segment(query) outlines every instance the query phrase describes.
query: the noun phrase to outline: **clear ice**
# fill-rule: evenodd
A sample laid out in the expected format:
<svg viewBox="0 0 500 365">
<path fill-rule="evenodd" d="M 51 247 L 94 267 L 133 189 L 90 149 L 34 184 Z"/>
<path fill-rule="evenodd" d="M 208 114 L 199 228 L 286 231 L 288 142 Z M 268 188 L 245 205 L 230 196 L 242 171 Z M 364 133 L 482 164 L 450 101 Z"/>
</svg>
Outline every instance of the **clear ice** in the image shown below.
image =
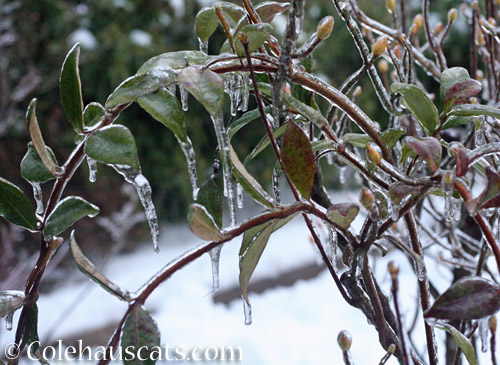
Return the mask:
<svg viewBox="0 0 500 365">
<path fill-rule="evenodd" d="M 188 143 L 182 142 L 184 141 L 178 140 L 178 141 L 185 156 L 186 160 L 192 188 L 192 192 L 193 200 L 196 201 L 199 190 L 197 183 L 197 169 L 196 165 L 195 152 L 191 141 L 188 136 Z"/>
<path fill-rule="evenodd" d="M 94 182 L 96 181 L 97 166 L 97 162 L 93 159 L 87 156 L 87 161 L 89 169 L 89 181 L 93 183 Z"/>
<path fill-rule="evenodd" d="M 33 191 L 33 196 L 36 202 L 36 214 L 40 215 L 43 214 L 44 210 L 43 200 L 42 193 L 41 184 L 36 182 L 31 182 L 30 184 L 32 185 Z"/>
<path fill-rule="evenodd" d="M 330 254 L 330 258 L 331 264 L 335 266 L 337 259 L 337 248 L 338 238 L 336 230 L 331 227 L 326 223 L 324 224 L 327 224 L 328 234 L 328 238 Z"/>
<path fill-rule="evenodd" d="M 222 246 L 218 246 L 209 251 L 209 252 L 212 268 L 212 287 L 211 292 L 215 292 L 219 287 L 219 262 Z"/>
<path fill-rule="evenodd" d="M 248 74 L 244 73 L 241 80 L 241 111 L 245 113 L 248 109 L 249 97 L 250 93 L 249 78 Z"/>
<path fill-rule="evenodd" d="M 250 303 L 248 302 L 243 298 L 242 297 L 244 312 L 244 318 L 245 316 L 244 324 L 247 325 L 251 325 L 252 323 L 252 308 Z"/>
<path fill-rule="evenodd" d="M 274 169 L 273 170 L 272 179 L 273 193 L 276 200 L 278 204 L 281 203 L 280 192 L 280 175 L 281 169 L 279 165 L 275 165 Z"/>
<path fill-rule="evenodd" d="M 244 208 L 243 207 L 243 189 L 240 183 L 237 183 L 237 189 L 236 187 L 237 194 L 236 192 L 237 198 L 237 207 L 240 209 Z"/>
<path fill-rule="evenodd" d="M 13 318 L 14 312 L 10 312 L 4 317 L 6 325 L 6 329 L 7 331 L 11 331 L 13 327 Z"/>
<path fill-rule="evenodd" d="M 182 84 L 178 84 L 180 93 L 181 104 L 183 111 L 188 111 L 188 92 Z"/>
</svg>

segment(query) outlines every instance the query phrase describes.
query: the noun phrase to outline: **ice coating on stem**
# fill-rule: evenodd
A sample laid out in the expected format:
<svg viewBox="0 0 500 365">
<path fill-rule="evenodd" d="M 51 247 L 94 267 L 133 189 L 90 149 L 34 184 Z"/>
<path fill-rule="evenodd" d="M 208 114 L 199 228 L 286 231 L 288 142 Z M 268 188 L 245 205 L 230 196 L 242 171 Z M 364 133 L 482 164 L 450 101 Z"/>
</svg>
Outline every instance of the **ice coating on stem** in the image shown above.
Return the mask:
<svg viewBox="0 0 500 365">
<path fill-rule="evenodd" d="M 89 181 L 93 183 L 94 182 L 96 181 L 97 166 L 97 162 L 93 159 L 87 156 L 87 161 L 89 169 Z"/>
<path fill-rule="evenodd" d="M 240 209 L 244 208 L 243 207 L 243 189 L 240 183 L 237 183 L 236 189 L 237 193 L 236 192 L 237 198 L 237 207 Z"/>
<path fill-rule="evenodd" d="M 219 287 L 219 262 L 222 246 L 218 246 L 209 251 L 209 252 L 212 268 L 212 287 L 211 292 L 215 292 Z"/>
<path fill-rule="evenodd" d="M 155 252 L 159 252 L 159 231 L 158 220 L 155 208 L 152 201 L 152 189 L 147 179 L 142 174 L 140 170 L 138 171 L 126 165 L 112 165 L 114 169 L 124 177 L 126 181 L 135 187 L 142 205 L 145 211 L 146 218 L 150 227 Z"/>
<path fill-rule="evenodd" d="M 249 82 L 249 78 L 248 74 L 244 73 L 241 79 L 241 111 L 245 113 L 248 109 L 249 98 L 250 92 Z"/>
<path fill-rule="evenodd" d="M 178 141 L 185 156 L 191 183 L 192 189 L 193 200 L 196 202 L 199 190 L 197 182 L 197 169 L 196 165 L 195 152 L 192 144 L 188 136 L 188 143 L 182 142 L 184 141 L 178 140 Z"/>
<path fill-rule="evenodd" d="M 479 335 L 481 343 L 481 350 L 484 354 L 488 351 L 489 347 L 488 334 L 489 336 L 489 317 L 485 317 L 477 320 L 479 329 Z"/>
<path fill-rule="evenodd" d="M 40 215 L 43 214 L 44 210 L 43 199 L 42 193 L 41 184 L 36 182 L 29 182 L 32 186 L 33 190 L 33 196 L 36 202 L 36 214 Z"/>
<path fill-rule="evenodd" d="M 277 165 L 275 165 L 272 175 L 272 181 L 273 193 L 276 200 L 279 205 L 281 203 L 280 192 L 280 176 L 281 168 Z"/>
<path fill-rule="evenodd" d="M 340 184 L 345 184 L 346 180 L 346 171 L 347 167 L 345 166 L 341 166 L 339 170 L 339 180 Z"/>
<path fill-rule="evenodd" d="M 328 234 L 328 238 L 330 254 L 330 261 L 331 261 L 334 266 L 337 260 L 337 250 L 338 238 L 336 230 L 331 227 L 327 224 Z"/>
<path fill-rule="evenodd" d="M 232 173 L 228 155 L 229 149 L 229 143 L 228 139 L 227 132 L 224 125 L 223 113 L 221 112 L 215 117 L 211 116 L 214 126 L 219 147 L 222 165 L 223 174 L 224 190 L 224 194 L 228 199 L 228 203 L 230 212 L 231 222 L 231 226 L 235 226 L 235 205 L 233 188 L 232 183 Z"/>
<path fill-rule="evenodd" d="M 454 211 L 454 207 L 452 203 L 452 196 L 454 184 L 454 173 L 449 171 L 448 171 L 443 174 L 441 185 L 442 189 L 445 195 L 445 208 L 444 206 L 445 214 L 445 219 L 449 222 L 455 215 Z"/>
<path fill-rule="evenodd" d="M 243 298 L 242 298 L 243 303 L 244 315 L 245 319 L 244 322 L 245 325 L 251 325 L 252 323 L 252 308 L 250 303 L 248 302 Z"/>
<path fill-rule="evenodd" d="M 182 84 L 177 85 L 179 86 L 180 95 L 182 110 L 184 111 L 188 111 L 188 92 Z"/>
<path fill-rule="evenodd" d="M 483 120 L 479 128 L 476 130 L 475 135 L 475 146 L 478 147 L 484 145 L 485 141 L 484 135 L 485 125 L 484 127 L 485 123 L 484 120 Z"/>
<path fill-rule="evenodd" d="M 4 317 L 6 325 L 6 329 L 7 331 L 11 331 L 13 327 L 13 318 L 14 312 L 10 312 L 12 313 L 9 313 Z"/>
<path fill-rule="evenodd" d="M 206 41 L 202 41 L 199 37 L 198 39 L 199 43 L 199 47 L 200 51 L 206 54 L 208 54 L 208 40 Z"/>
<path fill-rule="evenodd" d="M 426 276 L 426 268 L 424 263 L 423 258 L 419 257 L 415 262 L 417 277 L 419 281 L 424 281 L 424 280 Z"/>
</svg>

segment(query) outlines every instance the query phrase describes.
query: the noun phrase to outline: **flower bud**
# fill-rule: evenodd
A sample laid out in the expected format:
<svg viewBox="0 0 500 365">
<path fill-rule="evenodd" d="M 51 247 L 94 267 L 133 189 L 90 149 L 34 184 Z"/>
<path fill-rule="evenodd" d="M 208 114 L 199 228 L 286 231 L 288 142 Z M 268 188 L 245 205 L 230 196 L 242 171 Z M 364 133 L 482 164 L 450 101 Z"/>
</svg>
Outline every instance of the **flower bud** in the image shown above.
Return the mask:
<svg viewBox="0 0 500 365">
<path fill-rule="evenodd" d="M 377 39 L 372 45 L 372 52 L 374 59 L 375 59 L 381 56 L 385 53 L 387 46 L 388 39 L 384 35 L 384 37 Z"/>
<path fill-rule="evenodd" d="M 396 3 L 395 0 L 387 0 L 386 3 L 387 9 L 390 11 L 388 12 L 394 13 L 396 7 Z"/>
<path fill-rule="evenodd" d="M 357 86 L 353 92 L 352 97 L 355 99 L 359 98 L 359 96 L 360 96 L 362 92 L 362 88 L 361 86 Z"/>
<path fill-rule="evenodd" d="M 457 9 L 453 8 L 449 10 L 448 15 L 448 23 L 453 23 L 457 18 Z"/>
<path fill-rule="evenodd" d="M 387 352 L 388 354 L 392 355 L 394 354 L 396 349 L 396 345 L 395 344 L 391 344 L 388 349 Z"/>
<path fill-rule="evenodd" d="M 317 36 L 319 40 L 323 40 L 328 38 L 331 34 L 333 30 L 334 24 L 334 18 L 331 16 L 325 16 L 319 23 L 317 29 Z"/>
<path fill-rule="evenodd" d="M 435 27 L 434 30 L 434 34 L 437 36 L 442 32 L 444 28 L 444 24 L 442 22 L 438 22 Z"/>
<path fill-rule="evenodd" d="M 418 29 L 417 25 L 414 22 L 410 28 L 410 31 L 409 32 L 411 36 L 413 36 L 417 33 Z"/>
<path fill-rule="evenodd" d="M 374 164 L 378 166 L 381 162 L 382 161 L 382 157 L 379 151 L 380 150 L 378 146 L 377 146 L 372 143 L 367 143 L 366 146 L 366 150 L 369 157 Z"/>
<path fill-rule="evenodd" d="M 375 198 L 373 194 L 369 189 L 365 188 L 363 188 L 360 193 L 359 201 L 363 206 L 363 207 L 369 211 L 371 210 L 375 202 Z"/>
<path fill-rule="evenodd" d="M 418 14 L 414 17 L 413 21 L 413 25 L 414 23 L 417 27 L 417 30 L 419 30 L 423 28 L 424 22 L 422 14 Z"/>
<path fill-rule="evenodd" d="M 350 348 L 352 343 L 352 338 L 351 334 L 348 331 L 344 330 L 339 333 L 339 334 L 337 338 L 337 342 L 339 346 L 343 352 L 349 351 Z"/>
<path fill-rule="evenodd" d="M 387 72 L 389 68 L 389 64 L 388 63 L 385 59 L 381 59 L 378 63 L 378 68 L 379 72 L 384 73 L 386 73 Z"/>
<path fill-rule="evenodd" d="M 388 264 L 388 272 L 390 273 L 391 277 L 392 280 L 396 279 L 399 273 L 400 269 L 395 262 L 391 260 Z"/>
</svg>

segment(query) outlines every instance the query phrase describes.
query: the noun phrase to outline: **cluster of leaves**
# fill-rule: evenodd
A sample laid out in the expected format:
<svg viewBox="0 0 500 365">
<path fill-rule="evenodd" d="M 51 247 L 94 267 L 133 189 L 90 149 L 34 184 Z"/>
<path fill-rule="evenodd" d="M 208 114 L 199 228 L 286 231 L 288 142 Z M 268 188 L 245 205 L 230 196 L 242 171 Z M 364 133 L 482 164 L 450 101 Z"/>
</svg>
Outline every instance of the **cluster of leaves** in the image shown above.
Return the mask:
<svg viewBox="0 0 500 365">
<path fill-rule="evenodd" d="M 186 156 L 195 202 L 189 206 L 188 225 L 206 243 L 168 264 L 136 294 L 121 288 L 97 270 L 79 249 L 73 232 L 69 243 L 78 268 L 111 294 L 128 303 L 128 309 L 108 345 L 106 356 L 101 362 L 107 363 L 117 343 L 156 346 L 160 335 L 151 315 L 142 307 L 151 293 L 175 272 L 207 252 L 211 254 L 215 273 L 222 244 L 242 234 L 239 278 L 247 323 L 251 323 L 248 284 L 272 234 L 300 213 L 340 293 L 349 305 L 359 308 L 379 333 L 380 342 L 390 355 L 394 354 L 402 364 L 419 363 L 424 356 L 405 340 L 407 336 L 397 302 L 397 269 L 390 269 L 393 282 L 393 307 L 372 273 L 369 252 L 391 243 L 415 263 L 429 364 L 437 364 L 433 328 L 444 329 L 452 335 L 471 364 L 477 363 L 473 345 L 462 333 L 468 329 L 474 334 L 473 320 L 488 318 L 500 309 L 498 277 L 488 266 L 490 251 L 500 273 L 500 252 L 490 224 L 500 220 L 497 210 L 500 206 L 499 137 L 494 129 L 500 116 L 500 109 L 496 108 L 496 63 L 488 71 L 488 78 L 478 81 L 478 69 L 467 70 L 459 67 L 448 68 L 442 47 L 447 33 L 429 31 L 428 1 L 423 0 L 423 15 L 417 15 L 408 30 L 405 19 L 399 24 L 394 2 L 386 3 L 395 20 L 392 29 L 366 16 L 355 2 L 332 1 L 358 47 L 364 65 L 337 89 L 314 75 L 311 62 L 315 49 L 332 35 L 334 20 L 330 15 L 319 22 L 316 32 L 299 48 L 297 42 L 303 15 L 303 1 L 295 0 L 289 4 L 266 2 L 254 7 L 248 0 L 242 6 L 221 2 L 200 10 L 194 26 L 202 51 L 180 51 L 153 56 L 111 93 L 104 106 L 93 101 L 84 107 L 79 71 L 79 46 L 75 44 L 65 59 L 60 76 L 61 104 L 76 136 L 77 145 L 64 164 L 59 164 L 44 141 L 36 116 L 36 99 L 28 107 L 27 122 L 31 143 L 21 165 L 21 175 L 35 186 L 56 179 L 45 209 L 40 202 L 36 211 L 22 191 L 5 179 L 0 179 L 0 215 L 12 223 L 42 235 L 40 254 L 36 267 L 28 278 L 24 292 L 1 292 L 0 313 L 8 315 L 22 307 L 15 340 L 21 350 L 36 339 L 38 287 L 49 259 L 63 241 L 59 236 L 81 218 L 98 214 L 100 209 L 78 196 L 62 197 L 66 185 L 85 158 L 112 167 L 137 189 L 147 216 L 155 245 L 158 241 L 158 224 L 148 181 L 141 172 L 134 136 L 127 127 L 114 123 L 122 111 L 134 102 L 173 133 Z M 201 104 L 212 121 L 219 146 L 213 172 L 199 188 L 193 147 L 186 128 L 187 92 Z M 322 170 L 337 168 L 320 163 L 324 157 L 343 167 L 350 166 L 363 185 L 358 202 L 331 202 L 322 178 Z M 423 236 L 435 241 L 460 260 L 442 260 L 444 264 L 468 273 L 439 296 L 426 270 L 429 248 L 422 248 Z M 384 130 L 355 104 L 359 88 L 348 98 L 349 91 L 367 73 L 389 120 Z M 249 171 L 249 166 L 266 149 L 273 149 L 273 195 Z M 259 119 L 266 133 L 242 163 L 232 139 L 246 128 L 258 128 Z M 234 190 L 242 190 L 264 209 L 262 213 L 243 222 L 236 222 Z M 425 69 L 439 84 L 442 112 L 421 85 L 414 67 Z M 227 38 L 218 55 L 207 55 L 207 43 L 220 25 Z M 463 10 L 473 21 L 473 33 L 492 31 L 481 17 L 477 6 Z M 288 24 L 280 44 L 273 34 L 272 18 L 287 11 Z M 323 221 L 332 239 L 327 246 L 320 241 L 313 218 Z M 281 175 L 286 181 L 295 201 L 282 203 L 279 191 Z M 232 122 L 224 123 L 224 92 L 230 95 Z M 433 218 L 434 229 L 443 228 L 449 241 L 427 229 L 423 220 Z M 230 226 L 224 227 L 222 190 L 227 197 Z M 346 336 L 339 336 L 345 362 L 350 364 Z M 382 36 L 374 39 L 372 33 L 361 34 L 357 20 Z M 257 108 L 246 112 L 249 92 L 255 97 Z M 492 58 L 489 49 L 476 40 L 481 55 Z M 387 77 L 389 66 L 394 69 L 391 87 L 379 75 Z M 319 97 L 331 104 L 328 112 L 317 105 Z M 483 185 L 482 193 L 473 198 L 472 185 Z M 448 28 L 456 21 L 456 11 L 449 11 Z M 365 221 L 358 233 L 352 222 L 357 218 Z M 342 264 L 335 260 L 337 234 Z M 418 32 L 425 29 L 425 45 L 420 46 Z M 446 139 L 450 129 L 458 135 L 453 142 Z M 436 208 L 435 201 L 444 199 L 445 210 Z M 222 175 L 223 188 L 216 183 L 215 176 Z M 479 237 L 469 233 L 472 226 L 480 232 Z M 377 70 L 375 62 L 386 64 Z"/>
</svg>

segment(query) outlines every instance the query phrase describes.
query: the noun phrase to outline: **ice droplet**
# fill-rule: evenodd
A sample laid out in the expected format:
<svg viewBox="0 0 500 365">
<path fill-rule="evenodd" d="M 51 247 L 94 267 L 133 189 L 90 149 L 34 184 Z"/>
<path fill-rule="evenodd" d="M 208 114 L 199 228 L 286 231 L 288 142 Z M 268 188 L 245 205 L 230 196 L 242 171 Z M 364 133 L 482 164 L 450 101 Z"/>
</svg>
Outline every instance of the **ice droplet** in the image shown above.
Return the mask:
<svg viewBox="0 0 500 365">
<path fill-rule="evenodd" d="M 341 166 L 339 170 L 339 180 L 340 184 L 345 184 L 346 180 L 346 166 Z"/>
<path fill-rule="evenodd" d="M 330 260 L 334 266 L 335 266 L 337 259 L 337 248 L 338 238 L 336 230 L 335 230 L 327 224 L 328 230 L 328 236 L 330 252 Z"/>
<path fill-rule="evenodd" d="M 11 331 L 13 327 L 13 318 L 14 312 L 10 312 L 4 317 L 6 325 L 6 329 L 7 331 Z"/>
<path fill-rule="evenodd" d="M 250 303 L 248 302 L 243 298 L 242 297 L 244 312 L 244 318 L 245 316 L 244 324 L 247 325 L 251 325 L 252 323 L 252 308 Z"/>
<path fill-rule="evenodd" d="M 272 179 L 273 193 L 276 200 L 279 205 L 281 203 L 280 192 L 280 179 L 281 167 L 277 164 L 276 164 L 273 170 Z"/>
<path fill-rule="evenodd" d="M 188 92 L 182 84 L 178 84 L 180 93 L 181 104 L 183 111 L 188 111 Z"/>
<path fill-rule="evenodd" d="M 241 84 L 241 111 L 245 113 L 248 109 L 249 98 L 250 92 L 249 82 L 249 78 L 248 74 L 244 73 L 242 77 Z"/>
<path fill-rule="evenodd" d="M 481 342 L 481 351 L 484 353 L 488 352 L 489 346 L 488 336 L 489 332 L 489 317 L 485 317 L 477 320 L 479 327 L 479 335 Z"/>
<path fill-rule="evenodd" d="M 89 169 L 89 181 L 93 183 L 94 182 L 96 181 L 97 166 L 97 162 L 93 159 L 87 156 L 87 161 Z"/>
<path fill-rule="evenodd" d="M 212 287 L 211 292 L 215 292 L 219 287 L 219 262 L 222 246 L 218 246 L 209 251 L 209 252 L 212 268 Z"/>
<path fill-rule="evenodd" d="M 243 208 L 243 189 L 240 183 L 237 183 L 237 203 L 238 208 L 241 209 Z"/>
<path fill-rule="evenodd" d="M 146 218 L 150 227 L 155 252 L 159 252 L 159 248 L 158 244 L 159 240 L 159 231 L 158 220 L 155 208 L 152 201 L 152 189 L 147 179 L 142 174 L 140 170 L 138 171 L 126 165 L 112 165 L 114 169 L 124 177 L 127 182 L 133 185 L 136 189 L 140 200 L 145 211 Z"/>
<path fill-rule="evenodd" d="M 208 40 L 206 41 L 202 41 L 199 37 L 198 39 L 199 43 L 199 47 L 200 51 L 206 54 L 208 54 Z"/>
<path fill-rule="evenodd" d="M 44 210 L 43 200 L 42 193 L 41 184 L 36 182 L 31 182 L 30 184 L 32 185 L 33 191 L 33 196 L 36 202 L 36 214 L 40 215 L 43 214 Z"/>
<path fill-rule="evenodd" d="M 186 159 L 192 190 L 193 200 L 196 201 L 199 190 L 197 183 L 197 169 L 196 165 L 195 152 L 191 141 L 188 136 L 188 143 L 178 140 Z"/>
</svg>

